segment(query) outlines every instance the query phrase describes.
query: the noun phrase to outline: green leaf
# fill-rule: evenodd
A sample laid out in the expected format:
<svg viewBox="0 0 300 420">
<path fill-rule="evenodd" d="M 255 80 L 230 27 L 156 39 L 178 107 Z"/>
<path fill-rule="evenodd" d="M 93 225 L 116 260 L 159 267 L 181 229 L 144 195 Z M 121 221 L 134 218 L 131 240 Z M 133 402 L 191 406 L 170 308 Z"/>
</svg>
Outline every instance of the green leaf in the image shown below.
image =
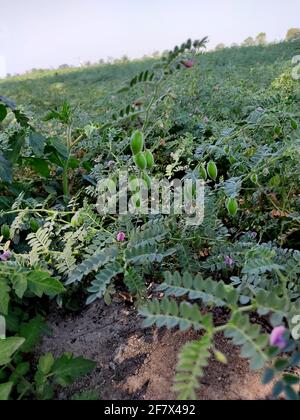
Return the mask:
<svg viewBox="0 0 300 420">
<path fill-rule="evenodd" d="M 299 366 L 300 364 L 300 352 L 295 352 L 292 356 L 290 362 L 291 366 Z"/>
<path fill-rule="evenodd" d="M 13 383 L 11 382 L 6 382 L 8 383 L 0 384 L 0 401 L 7 401 L 11 392 L 13 385 Z"/>
<path fill-rule="evenodd" d="M 50 372 L 53 366 L 55 361 L 53 356 L 52 353 L 48 353 L 40 357 L 38 365 L 38 370 L 44 375 L 48 375 Z"/>
<path fill-rule="evenodd" d="M 7 283 L 7 280 L 5 279 L 0 279 L 0 313 L 7 315 L 8 311 L 8 307 L 10 299 L 10 293 L 9 295 L 10 289 L 10 288 Z"/>
<path fill-rule="evenodd" d="M 20 324 L 19 322 L 19 318 L 20 314 L 18 309 L 14 310 L 12 310 L 12 309 L 8 311 L 8 315 L 6 317 L 5 315 L 6 327 L 7 331 L 11 332 L 12 333 L 18 333 Z"/>
<path fill-rule="evenodd" d="M 6 107 L 2 104 L 0 104 L 0 123 L 5 119 L 7 115 L 7 111 Z"/>
<path fill-rule="evenodd" d="M 18 364 L 17 365 L 15 369 L 15 373 L 18 375 L 20 375 L 24 376 L 28 374 L 26 373 L 29 373 L 31 367 L 29 362 L 22 362 Z"/>
<path fill-rule="evenodd" d="M 34 131 L 32 131 L 29 135 L 29 142 L 33 152 L 36 157 L 41 157 L 43 156 L 46 140 L 44 136 Z"/>
<path fill-rule="evenodd" d="M 95 362 L 85 359 L 81 357 L 76 358 L 71 354 L 66 353 L 55 362 L 52 369 L 52 373 L 54 374 L 54 379 L 56 383 L 62 386 L 66 386 L 72 384 L 76 379 L 89 373 L 95 368 L 96 364 Z"/>
<path fill-rule="evenodd" d="M 73 169 L 77 169 L 80 165 L 80 161 L 77 159 L 73 157 L 70 157 L 68 164 L 68 168 Z"/>
<path fill-rule="evenodd" d="M 55 395 L 54 391 L 53 386 L 51 383 L 47 383 L 47 377 L 43 376 L 39 371 L 35 374 L 36 390 L 38 400 L 46 401 L 47 400 L 53 400 Z"/>
<path fill-rule="evenodd" d="M 153 245 L 147 244 L 149 245 L 136 246 L 131 248 L 127 248 L 125 252 L 125 256 L 128 263 L 137 264 L 137 265 L 142 264 L 144 264 L 148 262 L 152 263 L 157 262 L 161 263 L 164 257 L 165 256 L 157 251 L 157 247 L 154 243 Z"/>
<path fill-rule="evenodd" d="M 228 198 L 234 198 L 238 196 L 241 190 L 242 186 L 242 177 L 234 177 L 229 179 L 224 182 L 223 188 Z"/>
<path fill-rule="evenodd" d="M 9 380 L 14 383 L 15 386 L 17 386 L 17 390 L 19 393 L 20 387 L 21 387 L 28 390 L 28 385 L 26 386 L 24 382 L 21 382 L 20 384 L 20 376 L 26 376 L 30 371 L 30 363 L 28 362 L 22 362 L 18 364 L 17 365 L 11 376 L 10 374 Z"/>
<path fill-rule="evenodd" d="M 279 322 L 280 322 L 285 313 L 289 312 L 290 308 L 292 304 L 287 297 L 278 296 L 275 292 L 266 291 L 262 289 L 257 292 L 255 299 L 260 311 L 276 313 L 276 315 L 281 315 L 281 319 L 279 316 Z"/>
<path fill-rule="evenodd" d="M 299 376 L 294 375 L 290 374 L 286 374 L 284 375 L 283 376 L 283 380 L 285 384 L 292 385 L 298 385 L 300 383 L 300 379 Z"/>
<path fill-rule="evenodd" d="M 93 272 L 96 272 L 102 267 L 109 262 L 116 259 L 118 255 L 118 248 L 114 247 L 110 247 L 112 248 L 107 248 L 96 252 L 91 256 L 90 256 L 80 264 L 76 268 L 70 275 L 66 285 L 69 285 L 73 283 L 81 281 L 84 277 Z"/>
<path fill-rule="evenodd" d="M 288 369 L 289 363 L 288 359 L 278 359 L 275 363 L 274 368 L 275 366 L 275 369 L 279 371 L 284 371 L 287 367 Z"/>
<path fill-rule="evenodd" d="M 144 326 L 149 327 L 155 324 L 160 328 L 166 326 L 169 330 L 178 326 L 182 332 L 194 327 L 196 331 L 207 328 L 204 324 L 204 318 L 201 313 L 198 305 L 192 305 L 186 302 L 182 302 L 179 306 L 175 300 L 165 298 L 161 301 L 155 300 L 151 301 L 140 309 L 141 315 L 145 317 Z"/>
<path fill-rule="evenodd" d="M 141 247 L 147 245 L 154 245 L 158 243 L 164 239 L 168 233 L 168 229 L 165 227 L 164 219 L 160 220 L 151 221 L 140 227 L 132 231 L 130 235 L 130 240 L 128 244 L 128 248 Z"/>
<path fill-rule="evenodd" d="M 26 136 L 24 131 L 19 131 L 12 136 L 9 141 L 9 146 L 10 150 L 6 153 L 6 157 L 9 161 L 11 164 L 15 164 L 19 158 L 22 149 L 25 143 Z"/>
<path fill-rule="evenodd" d="M 178 393 L 178 400 L 197 400 L 196 390 L 200 388 L 199 380 L 204 374 L 204 368 L 208 366 L 211 355 L 209 350 L 212 346 L 212 338 L 210 334 L 206 334 L 201 340 L 191 342 L 185 345 L 180 352 L 178 365 L 176 371 L 174 390 Z"/>
<path fill-rule="evenodd" d="M 58 120 L 60 119 L 60 115 L 58 111 L 54 110 L 52 110 L 45 116 L 44 121 L 49 121 L 53 119 L 57 119 Z"/>
<path fill-rule="evenodd" d="M 279 397 L 279 396 L 284 390 L 284 386 L 282 381 L 278 381 L 274 386 L 272 392 L 275 397 Z"/>
<path fill-rule="evenodd" d="M 21 273 L 14 273 L 11 278 L 11 282 L 14 290 L 17 296 L 21 299 L 22 299 L 27 289 L 28 284 L 27 281 L 27 273 L 19 272 Z"/>
<path fill-rule="evenodd" d="M 270 383 L 273 379 L 275 375 L 275 373 L 274 369 L 270 368 L 267 368 L 264 373 L 262 380 L 262 384 L 266 385 L 266 384 Z"/>
<path fill-rule="evenodd" d="M 68 147 L 67 146 L 62 139 L 61 139 L 57 137 L 52 137 L 54 138 L 50 138 L 49 141 L 50 145 L 54 147 L 58 153 L 64 160 L 68 159 L 69 155 Z"/>
<path fill-rule="evenodd" d="M 11 183 L 12 181 L 12 169 L 10 164 L 6 158 L 2 155 L 0 155 L 0 180 L 5 181 L 3 182 Z"/>
<path fill-rule="evenodd" d="M 166 296 L 172 295 L 176 297 L 180 297 L 186 295 L 192 300 L 196 300 L 201 299 L 205 305 L 211 304 L 222 307 L 226 305 L 236 305 L 238 301 L 238 292 L 234 287 L 226 285 L 221 281 L 217 282 L 209 278 L 204 280 L 201 275 L 194 276 L 187 272 L 185 272 L 182 276 L 177 272 L 173 273 L 165 272 L 164 277 L 165 281 L 156 289 L 159 291 L 163 291 Z"/>
<path fill-rule="evenodd" d="M 293 118 L 291 121 L 291 127 L 295 130 L 297 130 L 298 129 L 298 125 L 297 120 L 296 122 Z"/>
<path fill-rule="evenodd" d="M 27 278 L 28 282 L 28 288 L 35 294 L 40 297 L 44 294 L 51 297 L 58 295 L 65 292 L 65 288 L 59 280 L 55 278 L 52 278 L 49 274 L 45 272 L 34 271 L 29 274 Z"/>
<path fill-rule="evenodd" d="M 225 336 L 232 339 L 234 345 L 241 346 L 241 357 L 250 359 L 250 365 L 251 369 L 256 370 L 262 369 L 269 359 L 266 351 L 268 346 L 269 338 L 267 334 L 261 334 L 259 325 L 250 324 L 249 317 L 236 311 L 233 315 L 225 331 Z"/>
<path fill-rule="evenodd" d="M 274 270 L 281 270 L 284 268 L 280 265 L 276 263 L 276 253 L 274 249 L 270 249 L 263 246 L 256 246 L 250 250 L 246 254 L 246 259 L 244 267 L 242 273 L 250 275 L 260 275 L 268 272 L 272 272 Z"/>
<path fill-rule="evenodd" d="M 147 290 L 144 278 L 141 276 L 139 272 L 134 269 L 134 268 L 131 267 L 127 269 L 127 270 L 124 277 L 124 282 L 130 293 L 136 298 L 140 301 L 144 299 L 147 295 Z"/>
<path fill-rule="evenodd" d="M 102 270 L 97 274 L 90 288 L 88 288 L 88 292 L 93 294 L 87 299 L 87 304 L 91 303 L 97 299 L 101 299 L 105 293 L 110 283 L 115 276 L 123 272 L 123 269 L 119 263 L 115 262 L 109 264 Z"/>
<path fill-rule="evenodd" d="M 294 401 L 298 401 L 300 399 L 299 394 L 293 388 L 289 386 L 285 386 L 284 389 L 286 395 L 288 399 L 289 400 Z"/>
<path fill-rule="evenodd" d="M 43 177 L 45 178 L 49 178 L 50 176 L 50 172 L 48 164 L 48 161 L 45 159 L 29 157 L 30 158 L 24 158 L 22 159 L 25 164 L 27 163 L 32 169 Z"/>
<path fill-rule="evenodd" d="M 15 117 L 17 121 L 21 126 L 21 127 L 26 128 L 30 127 L 29 120 L 29 119 L 24 113 L 19 110 L 13 110 Z"/>
<path fill-rule="evenodd" d="M 0 366 L 10 363 L 12 355 L 21 347 L 25 340 L 24 338 L 18 337 L 12 337 L 2 340 L 0 340 Z"/>
<path fill-rule="evenodd" d="M 27 323 L 22 324 L 20 330 L 20 335 L 26 339 L 20 350 L 24 353 L 29 353 L 33 351 L 40 340 L 41 336 L 49 331 L 44 320 L 41 316 L 37 316 L 37 317 L 31 320 Z"/>
</svg>

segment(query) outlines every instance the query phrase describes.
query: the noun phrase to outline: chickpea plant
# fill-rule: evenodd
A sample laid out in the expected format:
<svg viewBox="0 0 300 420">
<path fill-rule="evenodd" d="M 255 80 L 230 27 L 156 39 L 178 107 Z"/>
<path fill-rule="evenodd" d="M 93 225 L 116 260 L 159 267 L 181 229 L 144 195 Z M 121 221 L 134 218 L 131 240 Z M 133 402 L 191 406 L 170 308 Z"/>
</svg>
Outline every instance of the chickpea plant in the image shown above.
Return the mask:
<svg viewBox="0 0 300 420">
<path fill-rule="evenodd" d="M 299 113 L 296 105 L 300 99 L 299 83 L 286 68 L 299 45 L 297 42 L 247 48 L 232 48 L 203 54 L 207 38 L 197 41 L 189 40 L 160 57 L 143 62 L 118 64 L 81 70 L 74 84 L 73 74 L 58 73 L 50 76 L 63 81 L 68 88 L 63 98 L 53 93 L 47 77 L 27 81 L 35 94 L 29 97 L 27 84 L 10 82 L 1 86 L 29 107 L 18 105 L 4 95 L 0 96 L 0 314 L 6 325 L 5 335 L 0 337 L 0 399 L 55 399 L 58 388 L 68 386 L 78 378 L 92 371 L 96 363 L 67 353 L 55 359 L 50 353 L 33 357 L 41 337 L 49 332 L 44 319 L 54 306 L 67 311 L 80 311 L 84 306 L 101 299 L 109 306 L 116 292 L 121 289 L 143 317 L 145 328 L 163 328 L 196 331 L 200 337 L 181 348 L 173 385 L 179 399 L 195 399 L 211 357 L 226 366 L 227 359 L 222 348 L 216 348 L 215 335 L 222 334 L 240 349 L 241 357 L 248 359 L 252 369 L 262 371 L 262 383 L 274 383 L 274 397 L 299 400 L 299 340 L 292 336 L 293 319 L 300 314 L 300 257 L 299 244 L 300 220 Z M 182 214 L 140 214 L 139 209 L 139 180 L 150 190 L 152 177 L 156 179 L 193 180 L 189 195 L 194 198 L 196 181 L 204 181 L 205 205 L 203 222 L 195 226 L 188 225 Z M 116 182 L 121 171 L 128 172 L 137 209 L 133 215 L 101 214 L 97 211 L 99 183 L 104 180 Z M 71 399 L 98 399 L 94 392 L 88 392 Z M 224 313 L 221 321 L 215 314 Z M 118 82 L 109 83 L 113 75 Z"/>
</svg>

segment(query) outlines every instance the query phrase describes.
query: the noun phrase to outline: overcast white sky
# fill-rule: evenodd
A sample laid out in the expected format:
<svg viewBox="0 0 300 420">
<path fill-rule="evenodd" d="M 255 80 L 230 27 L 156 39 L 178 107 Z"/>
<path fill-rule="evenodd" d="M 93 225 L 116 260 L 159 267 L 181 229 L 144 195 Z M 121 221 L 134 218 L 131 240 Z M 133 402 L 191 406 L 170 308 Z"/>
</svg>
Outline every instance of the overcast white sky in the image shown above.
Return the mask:
<svg viewBox="0 0 300 420">
<path fill-rule="evenodd" d="M 18 73 L 34 68 L 47 68 L 65 63 L 78 65 L 80 61 L 97 61 L 101 58 L 118 57 L 126 54 L 130 57 L 138 57 L 155 51 L 169 49 L 190 37 L 194 39 L 209 36 L 211 48 L 221 41 L 228 45 L 234 42 L 240 43 L 248 36 L 254 36 L 262 31 L 267 32 L 269 40 L 284 39 L 288 27 L 300 27 L 300 0 L 142 0 L 0 0 L 0 72 Z"/>
</svg>

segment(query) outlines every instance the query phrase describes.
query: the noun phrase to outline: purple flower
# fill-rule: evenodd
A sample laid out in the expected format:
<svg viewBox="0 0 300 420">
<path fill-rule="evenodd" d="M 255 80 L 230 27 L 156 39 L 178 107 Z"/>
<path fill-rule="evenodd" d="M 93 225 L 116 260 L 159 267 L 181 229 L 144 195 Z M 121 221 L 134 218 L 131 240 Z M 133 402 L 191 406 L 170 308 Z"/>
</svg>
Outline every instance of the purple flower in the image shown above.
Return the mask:
<svg viewBox="0 0 300 420">
<path fill-rule="evenodd" d="M 12 255 L 10 251 L 6 251 L 0 256 L 0 260 L 4 262 L 8 261 L 10 259 Z"/>
<path fill-rule="evenodd" d="M 126 236 L 124 232 L 119 232 L 117 236 L 117 241 L 120 242 L 124 242 L 126 238 Z"/>
<path fill-rule="evenodd" d="M 224 263 L 228 266 L 232 267 L 234 264 L 234 260 L 229 256 L 225 256 L 224 261 Z"/>
<path fill-rule="evenodd" d="M 250 232 L 250 237 L 251 239 L 255 239 L 257 236 L 257 232 Z"/>
<path fill-rule="evenodd" d="M 274 328 L 270 336 L 270 340 L 269 341 L 271 346 L 276 347 L 277 347 L 281 350 L 282 350 L 286 347 L 287 343 L 287 341 L 284 336 L 286 332 L 286 328 L 284 326 L 280 326 L 275 328 Z"/>
<path fill-rule="evenodd" d="M 110 170 L 113 169 L 116 163 L 117 162 L 110 160 L 112 161 L 107 162 L 107 166 Z"/>
<path fill-rule="evenodd" d="M 195 61 L 193 60 L 184 60 L 186 61 L 181 61 L 182 64 L 187 68 L 191 68 L 195 65 Z"/>
<path fill-rule="evenodd" d="M 206 115 L 203 119 L 203 121 L 206 125 L 207 124 L 209 123 L 209 119 Z"/>
</svg>

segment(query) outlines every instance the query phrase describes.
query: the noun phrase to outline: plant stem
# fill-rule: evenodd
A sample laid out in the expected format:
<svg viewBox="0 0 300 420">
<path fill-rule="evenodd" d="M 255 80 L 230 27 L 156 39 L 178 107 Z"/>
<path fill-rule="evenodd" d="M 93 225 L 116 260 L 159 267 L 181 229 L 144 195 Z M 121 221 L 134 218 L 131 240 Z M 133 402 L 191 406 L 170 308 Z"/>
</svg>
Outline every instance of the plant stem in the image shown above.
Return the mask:
<svg viewBox="0 0 300 420">
<path fill-rule="evenodd" d="M 18 398 L 20 401 L 29 389 L 34 395 L 35 393 L 34 388 L 32 384 L 24 378 L 24 376 L 17 373 L 15 367 L 11 364 L 9 364 L 7 365 L 10 370 L 17 375 L 19 379 L 21 379 L 24 384 L 26 385 L 27 389 L 22 392 Z"/>
<path fill-rule="evenodd" d="M 63 173 L 63 190 L 64 200 L 67 205 L 69 198 L 69 188 L 68 171 L 68 167 L 69 161 L 68 159 L 67 163 L 64 168 Z"/>
<path fill-rule="evenodd" d="M 148 106 L 146 110 L 145 119 L 142 130 L 144 133 L 146 129 L 149 122 L 150 113 L 152 106 L 153 105 L 155 101 L 161 84 L 163 80 L 163 77 L 156 85 L 153 95 Z"/>
<path fill-rule="evenodd" d="M 43 209 L 30 209 L 26 208 L 28 209 L 19 209 L 6 212 L 4 212 L 4 215 L 8 215 L 12 214 L 25 212 L 32 213 L 46 213 L 50 215 L 58 214 L 65 215 L 69 215 L 77 213 L 74 211 L 67 211 L 69 212 L 64 211 L 50 210 L 42 208 Z"/>
<path fill-rule="evenodd" d="M 71 153 L 73 145 L 72 144 L 72 126 L 70 123 L 67 128 L 67 138 L 68 156 L 67 160 L 63 169 L 63 192 L 65 204 L 67 204 L 69 200 L 70 196 L 69 185 L 68 173 L 70 158 Z"/>
</svg>

